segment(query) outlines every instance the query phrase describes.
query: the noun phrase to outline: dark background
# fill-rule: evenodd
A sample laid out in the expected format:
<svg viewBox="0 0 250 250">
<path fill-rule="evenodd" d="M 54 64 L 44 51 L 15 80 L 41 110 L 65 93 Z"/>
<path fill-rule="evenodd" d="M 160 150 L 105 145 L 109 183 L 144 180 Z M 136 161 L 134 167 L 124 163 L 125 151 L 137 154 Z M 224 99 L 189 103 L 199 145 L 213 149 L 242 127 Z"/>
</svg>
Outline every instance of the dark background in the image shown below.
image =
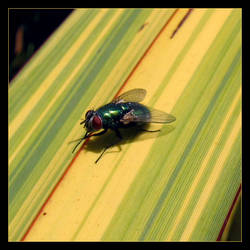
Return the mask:
<svg viewBox="0 0 250 250">
<path fill-rule="evenodd" d="M 64 20 L 72 11 L 72 9 L 9 9 L 9 82 L 11 80 L 27 61 L 32 55 L 43 43 Z"/>
</svg>

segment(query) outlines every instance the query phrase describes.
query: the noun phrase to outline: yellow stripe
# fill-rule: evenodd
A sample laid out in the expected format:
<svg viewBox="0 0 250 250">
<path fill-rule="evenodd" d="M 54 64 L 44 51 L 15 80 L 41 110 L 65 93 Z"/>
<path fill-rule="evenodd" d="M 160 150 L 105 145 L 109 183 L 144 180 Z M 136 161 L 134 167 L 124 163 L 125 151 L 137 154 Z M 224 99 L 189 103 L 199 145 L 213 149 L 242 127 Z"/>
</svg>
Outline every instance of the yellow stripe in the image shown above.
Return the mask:
<svg viewBox="0 0 250 250">
<path fill-rule="evenodd" d="M 20 111 L 19 113 L 12 122 L 9 126 L 9 136 L 10 140 L 11 138 L 16 131 L 25 120 L 31 111 L 40 100 L 53 83 L 58 76 L 63 70 L 67 65 L 72 58 L 73 58 L 84 41 L 94 29 L 98 23 L 103 17 L 106 14 L 107 10 L 103 9 L 101 9 L 94 19 L 88 26 L 86 29 L 72 46 L 58 63 L 56 66 L 46 78 L 42 83 L 40 87 L 32 96 L 29 100 Z"/>
<path fill-rule="evenodd" d="M 234 99 L 232 103 L 231 107 L 224 120 L 219 130 L 210 147 L 206 156 L 203 161 L 199 171 L 196 176 L 189 190 L 181 208 L 180 209 L 178 214 L 175 220 L 173 227 L 167 236 L 166 242 L 167 241 L 171 241 L 176 229 L 185 213 L 191 199 L 192 198 L 197 186 L 199 183 L 210 159 L 213 154 L 214 150 L 215 150 L 217 145 L 220 140 L 224 130 L 238 102 L 241 97 L 241 89 L 240 89 Z"/>
<path fill-rule="evenodd" d="M 198 221 L 203 210 L 208 202 L 213 189 L 215 188 L 217 181 L 219 178 L 224 166 L 224 162 L 225 162 L 229 154 L 237 136 L 241 128 L 241 112 L 235 122 L 235 123 L 231 133 L 228 138 L 225 144 L 225 146 L 218 159 L 217 160 L 212 172 L 207 182 L 207 183 L 202 192 L 195 208 L 194 209 L 192 214 L 188 222 L 180 239 L 180 241 L 188 241 Z"/>
</svg>

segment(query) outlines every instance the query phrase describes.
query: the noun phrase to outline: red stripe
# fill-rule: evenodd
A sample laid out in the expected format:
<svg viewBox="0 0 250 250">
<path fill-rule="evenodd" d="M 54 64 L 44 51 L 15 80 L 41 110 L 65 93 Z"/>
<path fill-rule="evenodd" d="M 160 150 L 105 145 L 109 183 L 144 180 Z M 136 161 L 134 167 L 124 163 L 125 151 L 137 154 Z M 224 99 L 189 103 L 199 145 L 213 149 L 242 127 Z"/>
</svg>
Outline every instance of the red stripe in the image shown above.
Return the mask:
<svg viewBox="0 0 250 250">
<path fill-rule="evenodd" d="M 233 209 L 235 207 L 236 201 L 237 201 L 241 191 L 241 184 L 236 194 L 232 204 L 226 217 L 222 227 L 220 231 L 216 241 L 220 241 L 224 231 L 228 222 Z"/>
<path fill-rule="evenodd" d="M 172 39 L 177 32 L 181 27 L 191 13 L 193 9 L 191 9 L 193 8 L 189 9 L 185 16 L 183 18 L 177 26 L 173 33 L 172 34 L 170 38 Z"/>
<path fill-rule="evenodd" d="M 21 239 L 21 241 L 24 241 L 27 236 L 38 218 L 41 214 L 47 204 L 59 185 L 62 181 L 63 179 L 69 171 L 75 160 L 78 156 L 82 148 L 86 145 L 89 140 L 89 138 L 87 138 L 72 160 L 71 162 L 53 189 L 44 203 L 35 217 L 27 230 Z M 167 26 L 177 12 L 179 10 L 177 9 L 171 16 L 163 27 L 154 39 L 150 45 L 136 65 L 127 78 L 117 93 L 114 98 L 116 98 L 120 93 L 127 83 L 128 81 L 131 77 L 142 61 L 160 35 Z"/>
</svg>

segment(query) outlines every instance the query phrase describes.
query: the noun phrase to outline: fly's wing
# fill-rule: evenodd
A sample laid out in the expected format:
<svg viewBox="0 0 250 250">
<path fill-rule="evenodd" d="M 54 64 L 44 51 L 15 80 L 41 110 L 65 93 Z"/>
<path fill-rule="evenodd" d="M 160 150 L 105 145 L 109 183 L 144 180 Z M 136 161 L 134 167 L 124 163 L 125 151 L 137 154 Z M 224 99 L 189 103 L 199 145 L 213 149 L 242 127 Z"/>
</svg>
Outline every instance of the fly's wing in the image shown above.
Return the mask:
<svg viewBox="0 0 250 250">
<path fill-rule="evenodd" d="M 173 115 L 166 113 L 166 112 L 155 109 L 149 109 L 150 111 L 151 116 L 150 121 L 150 122 L 155 123 L 170 123 L 176 120 L 176 119 Z"/>
<path fill-rule="evenodd" d="M 176 119 L 173 115 L 166 113 L 166 112 L 151 108 L 149 108 L 147 107 L 149 111 L 149 114 L 145 113 L 140 113 L 135 115 L 134 121 L 137 122 L 154 123 L 170 123 L 176 120 Z"/>
<path fill-rule="evenodd" d="M 113 100 L 112 102 L 114 103 L 129 102 L 142 102 L 146 95 L 146 90 L 144 89 L 136 88 L 138 89 L 133 89 L 126 92 L 121 95 Z"/>
</svg>

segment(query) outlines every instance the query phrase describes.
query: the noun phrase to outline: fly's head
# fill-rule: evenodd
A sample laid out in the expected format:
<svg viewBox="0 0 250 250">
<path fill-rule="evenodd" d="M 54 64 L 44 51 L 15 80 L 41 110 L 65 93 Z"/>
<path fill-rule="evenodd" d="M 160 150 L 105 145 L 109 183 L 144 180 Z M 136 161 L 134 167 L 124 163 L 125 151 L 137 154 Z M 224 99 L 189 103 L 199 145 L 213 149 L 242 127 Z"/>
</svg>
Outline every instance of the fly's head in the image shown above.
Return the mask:
<svg viewBox="0 0 250 250">
<path fill-rule="evenodd" d="M 94 132 L 100 130 L 102 127 L 102 120 L 100 116 L 98 115 L 96 111 L 92 110 L 88 110 L 85 115 L 85 120 L 79 124 L 84 124 L 85 129 L 86 127 L 87 132 Z"/>
</svg>

